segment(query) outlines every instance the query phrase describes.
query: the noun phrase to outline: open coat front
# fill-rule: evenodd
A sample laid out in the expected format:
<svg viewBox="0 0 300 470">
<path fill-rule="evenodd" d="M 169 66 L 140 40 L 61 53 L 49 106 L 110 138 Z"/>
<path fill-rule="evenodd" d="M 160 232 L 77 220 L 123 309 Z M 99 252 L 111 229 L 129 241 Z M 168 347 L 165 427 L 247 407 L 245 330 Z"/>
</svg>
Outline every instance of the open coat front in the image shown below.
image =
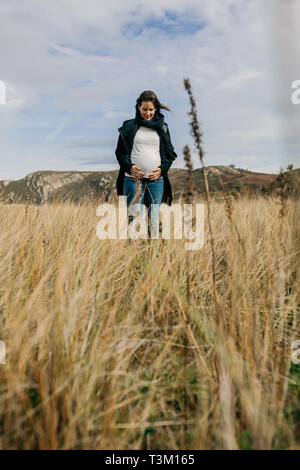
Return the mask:
<svg viewBox="0 0 300 470">
<path fill-rule="evenodd" d="M 120 169 L 117 180 L 117 195 L 123 195 L 123 188 L 125 172 L 130 173 L 130 169 L 133 164 L 130 157 L 133 145 L 134 138 L 139 127 L 135 119 L 124 121 L 123 125 L 118 130 L 120 133 L 115 154 L 120 166 Z M 161 165 L 159 166 L 161 169 L 164 182 L 164 189 L 162 202 L 171 205 L 173 198 L 171 185 L 167 173 L 173 162 L 177 157 L 172 144 L 168 127 L 166 123 L 163 123 L 163 128 L 166 133 L 166 138 L 169 143 L 168 147 L 173 150 L 166 150 L 161 137 L 160 138 L 160 147 Z"/>
</svg>

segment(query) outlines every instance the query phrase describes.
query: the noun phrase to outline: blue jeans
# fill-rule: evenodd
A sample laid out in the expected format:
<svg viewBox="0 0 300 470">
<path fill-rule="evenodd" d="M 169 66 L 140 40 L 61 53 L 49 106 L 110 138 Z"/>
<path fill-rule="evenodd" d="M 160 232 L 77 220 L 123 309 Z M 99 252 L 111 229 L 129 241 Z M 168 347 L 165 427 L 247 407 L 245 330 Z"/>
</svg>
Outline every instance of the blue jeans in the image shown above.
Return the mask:
<svg viewBox="0 0 300 470">
<path fill-rule="evenodd" d="M 123 190 L 125 196 L 127 196 L 127 207 L 129 207 L 128 223 L 132 222 L 136 213 L 136 209 L 133 205 L 138 203 L 143 204 L 143 210 L 145 206 L 148 210 L 148 218 L 151 217 L 151 233 L 148 234 L 153 238 L 159 238 L 159 207 L 161 203 L 164 189 L 164 181 L 162 176 L 157 181 L 152 181 L 146 178 L 140 180 L 142 196 L 140 201 L 137 200 L 137 196 L 133 201 L 133 199 L 136 194 L 136 183 L 134 178 L 131 178 L 125 175 Z M 129 205 L 132 201 L 132 206 Z"/>
</svg>

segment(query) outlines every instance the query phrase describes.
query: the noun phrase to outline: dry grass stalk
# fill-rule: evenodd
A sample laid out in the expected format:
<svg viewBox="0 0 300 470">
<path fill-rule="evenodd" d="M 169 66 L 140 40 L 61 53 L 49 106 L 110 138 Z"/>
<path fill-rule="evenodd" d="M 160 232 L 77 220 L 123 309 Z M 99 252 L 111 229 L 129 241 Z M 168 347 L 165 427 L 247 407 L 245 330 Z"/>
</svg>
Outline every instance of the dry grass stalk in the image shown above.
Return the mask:
<svg viewBox="0 0 300 470">
<path fill-rule="evenodd" d="M 183 150 L 184 155 L 185 165 L 187 169 L 186 186 L 186 188 L 184 196 L 185 202 L 186 204 L 190 204 L 193 202 L 194 196 L 195 193 L 193 184 L 192 175 L 193 166 L 190 153 L 190 150 L 188 146 L 185 146 Z"/>
<path fill-rule="evenodd" d="M 281 171 L 277 179 L 276 193 L 279 198 L 280 205 L 279 216 L 282 220 L 284 218 L 286 214 L 288 209 L 287 205 L 288 199 L 288 185 L 286 179 L 286 173 L 281 170 Z"/>
<path fill-rule="evenodd" d="M 80 207 L 67 203 L 28 208 L 27 224 L 22 204 L 0 205 L 3 223 L 0 235 L 1 264 L 0 269 L 0 339 L 6 341 L 7 351 L 6 365 L 0 365 L 0 449 L 142 449 L 207 449 L 244 448 L 259 449 L 300 449 L 300 440 L 297 434 L 297 375 L 290 375 L 291 342 L 299 337 L 300 262 L 295 247 L 299 249 L 300 223 L 293 219 L 300 209 L 299 201 L 291 201 L 293 211 L 286 212 L 282 238 L 284 261 L 277 276 L 275 271 L 280 223 L 275 198 L 236 201 L 232 215 L 245 245 L 245 258 L 241 253 L 238 237 L 234 236 L 224 214 L 224 203 L 212 202 L 212 222 L 218 229 L 215 233 L 216 267 L 218 294 L 232 326 L 228 335 L 217 322 L 212 297 L 213 286 L 207 275 L 211 261 L 211 250 L 209 244 L 191 256 L 189 266 L 184 261 L 188 252 L 175 240 L 168 240 L 154 262 L 148 251 L 137 242 L 135 250 L 128 250 L 126 240 L 98 240 L 95 233 L 97 220 L 93 203 Z M 188 292 L 186 286 L 187 275 L 190 280 Z M 216 367 L 215 350 L 219 361 Z"/>
<path fill-rule="evenodd" d="M 184 79 L 184 85 L 187 92 L 189 96 L 191 107 L 191 111 L 188 113 L 191 117 L 190 125 L 192 134 L 197 148 L 201 164 L 202 164 L 205 187 L 205 191 L 207 200 L 207 216 L 209 228 L 211 249 L 212 255 L 212 271 L 213 293 L 213 299 L 215 307 L 218 322 L 224 321 L 222 309 L 218 302 L 217 298 L 216 279 L 216 270 L 215 249 L 215 245 L 214 238 L 211 221 L 210 197 L 209 188 L 207 175 L 206 168 L 204 162 L 204 151 L 202 145 L 202 133 L 199 126 L 197 116 L 195 99 L 194 99 L 189 79 Z"/>
<path fill-rule="evenodd" d="M 25 217 L 27 218 L 28 211 L 29 201 L 29 195 L 26 196 L 25 212 Z"/>
<path fill-rule="evenodd" d="M 184 159 L 186 163 L 187 170 L 186 185 L 186 189 L 184 195 L 184 200 L 186 204 L 192 204 L 194 197 L 194 190 L 192 178 L 192 174 L 193 166 L 190 153 L 189 147 L 185 146 L 183 150 L 184 155 Z M 185 419 L 184 433 L 185 441 L 186 439 L 186 434 L 188 429 L 187 425 L 188 419 L 188 405 L 187 400 L 188 396 L 187 377 L 187 360 L 188 332 L 187 330 L 184 336 L 184 388 L 185 392 L 184 421 Z M 191 297 L 191 276 L 189 267 L 190 263 L 190 258 L 191 254 L 187 252 L 185 260 L 186 266 L 186 294 L 187 304 L 190 305 Z M 186 325 L 186 329 L 190 328 L 186 314 L 183 317 Z M 189 230 L 192 230 L 193 222 L 192 217 L 188 222 L 189 224 Z"/>
</svg>

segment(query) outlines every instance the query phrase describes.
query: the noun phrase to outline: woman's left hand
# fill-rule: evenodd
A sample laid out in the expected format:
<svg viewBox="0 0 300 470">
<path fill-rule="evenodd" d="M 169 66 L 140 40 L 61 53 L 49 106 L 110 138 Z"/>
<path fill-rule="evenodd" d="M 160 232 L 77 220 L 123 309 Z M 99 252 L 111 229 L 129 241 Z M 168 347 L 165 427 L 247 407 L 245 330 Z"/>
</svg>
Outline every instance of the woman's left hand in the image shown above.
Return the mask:
<svg viewBox="0 0 300 470">
<path fill-rule="evenodd" d="M 162 173 L 161 168 L 156 168 L 153 172 L 148 175 L 148 177 L 151 181 L 155 181 L 160 178 Z"/>
</svg>

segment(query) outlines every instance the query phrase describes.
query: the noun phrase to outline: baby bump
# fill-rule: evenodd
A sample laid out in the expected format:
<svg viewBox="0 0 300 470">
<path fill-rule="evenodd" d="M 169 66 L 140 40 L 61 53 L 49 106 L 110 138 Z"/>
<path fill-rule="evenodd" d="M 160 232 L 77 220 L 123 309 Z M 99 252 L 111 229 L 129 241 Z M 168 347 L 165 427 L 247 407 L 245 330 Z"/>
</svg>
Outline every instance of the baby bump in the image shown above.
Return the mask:
<svg viewBox="0 0 300 470">
<path fill-rule="evenodd" d="M 148 174 L 152 172 L 154 169 L 158 168 L 161 163 L 161 159 L 160 156 L 154 155 L 150 157 L 145 155 L 136 155 L 131 158 L 133 164 L 134 164 L 140 167 L 142 171 L 146 173 L 146 177 L 148 177 Z"/>
</svg>

